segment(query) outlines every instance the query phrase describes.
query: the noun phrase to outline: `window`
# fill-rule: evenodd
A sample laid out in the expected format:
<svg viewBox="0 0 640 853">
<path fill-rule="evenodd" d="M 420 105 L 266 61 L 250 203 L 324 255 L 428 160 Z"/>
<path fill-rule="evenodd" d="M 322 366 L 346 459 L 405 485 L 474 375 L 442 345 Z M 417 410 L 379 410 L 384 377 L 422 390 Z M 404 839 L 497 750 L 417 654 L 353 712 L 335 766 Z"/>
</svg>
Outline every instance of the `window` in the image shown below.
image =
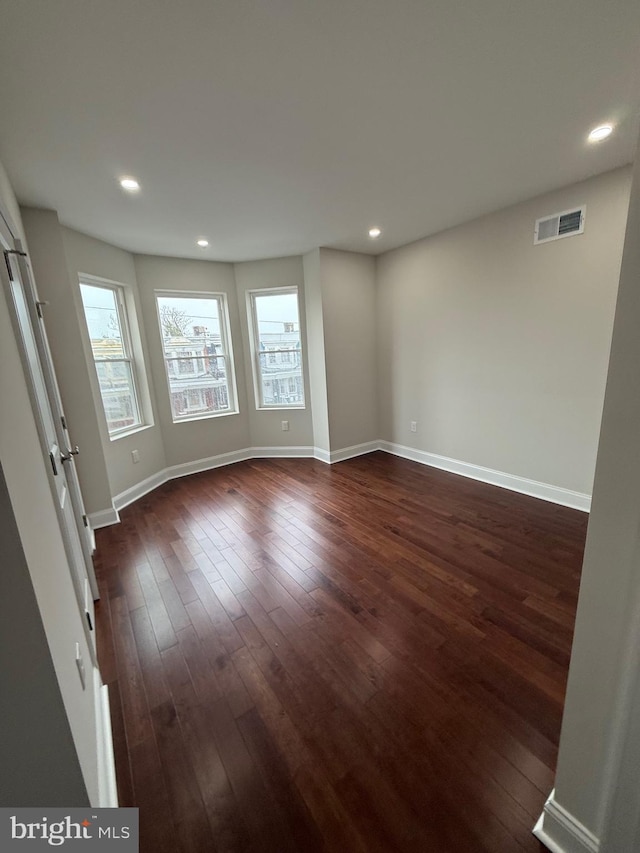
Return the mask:
<svg viewBox="0 0 640 853">
<path fill-rule="evenodd" d="M 222 294 L 156 293 L 159 321 L 173 421 L 178 422 L 237 412 L 233 367 L 226 300 Z"/>
<path fill-rule="evenodd" d="M 252 332 L 252 342 L 257 408 L 282 408 L 305 407 L 302 367 L 302 351 L 297 288 L 281 288 L 274 290 L 253 291 L 249 293 L 250 324 Z"/>
<path fill-rule="evenodd" d="M 142 420 L 124 296 L 124 287 L 115 284 L 89 283 L 81 280 L 80 288 L 83 307 L 109 434 L 114 436 L 142 425 Z"/>
</svg>

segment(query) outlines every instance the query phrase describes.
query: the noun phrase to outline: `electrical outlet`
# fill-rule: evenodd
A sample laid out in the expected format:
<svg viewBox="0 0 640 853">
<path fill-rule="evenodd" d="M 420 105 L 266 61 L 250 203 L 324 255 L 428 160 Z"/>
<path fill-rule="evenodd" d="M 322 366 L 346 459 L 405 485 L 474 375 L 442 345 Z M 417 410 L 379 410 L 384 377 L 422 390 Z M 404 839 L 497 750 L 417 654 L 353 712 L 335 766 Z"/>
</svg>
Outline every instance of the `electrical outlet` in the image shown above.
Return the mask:
<svg viewBox="0 0 640 853">
<path fill-rule="evenodd" d="M 289 421 L 287 420 L 283 420 L 281 423 L 282 432 L 283 431 L 288 431 L 289 429 Z"/>
<path fill-rule="evenodd" d="M 133 463 L 137 463 L 140 461 L 140 457 L 139 450 L 135 449 L 131 451 L 131 454 Z"/>
<path fill-rule="evenodd" d="M 410 431 L 414 433 L 417 431 L 417 422 L 415 421 L 411 421 L 410 424 Z"/>
</svg>

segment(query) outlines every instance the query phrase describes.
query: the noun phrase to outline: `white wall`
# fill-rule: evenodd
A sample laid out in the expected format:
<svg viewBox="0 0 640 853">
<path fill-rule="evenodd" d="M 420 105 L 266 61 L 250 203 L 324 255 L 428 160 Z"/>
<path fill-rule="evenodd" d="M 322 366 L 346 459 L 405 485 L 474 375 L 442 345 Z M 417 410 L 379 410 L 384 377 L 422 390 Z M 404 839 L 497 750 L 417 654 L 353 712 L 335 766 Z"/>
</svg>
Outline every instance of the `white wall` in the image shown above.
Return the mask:
<svg viewBox="0 0 640 853">
<path fill-rule="evenodd" d="M 305 287 L 305 308 L 307 335 L 307 354 L 309 369 L 309 396 L 313 400 L 312 413 L 312 424 L 315 447 L 328 457 L 330 446 L 326 367 L 320 267 L 320 250 L 316 249 L 304 255 L 303 264 Z"/>
<path fill-rule="evenodd" d="M 99 420 L 100 410 L 94 406 L 89 368 L 85 355 L 74 295 L 74 283 L 68 268 L 61 229 L 56 212 L 23 207 L 22 214 L 29 245 L 29 256 L 41 299 L 48 302 L 44 309 L 44 318 L 72 443 L 80 445 L 81 452 L 76 461 L 86 509 L 90 513 L 105 509 L 111 505 L 111 491 L 101 433 L 103 428 Z"/>
<path fill-rule="evenodd" d="M 377 401 L 376 325 L 376 302 L 375 259 L 366 255 L 322 248 L 320 252 L 320 272 L 329 423 L 330 452 L 377 440 L 379 436 Z"/>
<path fill-rule="evenodd" d="M 89 678 L 86 690 L 82 690 L 75 663 L 75 644 L 79 642 L 84 661 L 90 661 L 82 620 L 77 604 L 51 490 L 49 485 L 45 460 L 41 448 L 3 286 L 0 290 L 0 383 L 4 398 L 12 404 L 0 406 L 0 459 L 24 558 L 11 563 L 14 570 L 23 571 L 25 561 L 45 632 L 50 655 L 73 741 L 63 750 L 61 759 L 68 765 L 52 783 L 61 786 L 74 774 L 73 767 L 79 762 L 87 795 L 94 805 L 98 803 L 97 734 L 96 728 L 94 682 Z M 58 725 L 47 728 L 47 706 L 42 706 L 38 730 L 29 725 L 33 716 L 24 714 L 25 728 L 12 734 L 23 739 L 44 737 L 45 741 L 61 730 Z M 0 166 L 0 207 L 12 212 L 12 218 L 18 215 L 15 199 Z M 17 660 L 21 660 L 24 644 L 39 642 L 35 634 L 25 636 L 15 633 L 7 639 Z M 64 798 L 69 807 L 80 797 L 77 786 L 71 785 Z M 56 702 L 52 692 L 43 691 L 43 701 Z M 24 233 L 19 219 L 15 224 L 14 236 Z M 4 267 L 0 272 L 3 284 L 7 284 Z M 43 787 L 40 779 L 33 787 Z M 33 673 L 25 672 L 24 677 L 29 678 Z M 2 737 L 8 736 L 8 731 L 2 731 Z"/>
<path fill-rule="evenodd" d="M 319 248 L 304 256 L 234 264 L 133 255 L 58 225 L 54 212 L 26 211 L 35 260 L 42 271 L 44 297 L 58 300 L 50 311 L 59 321 L 52 344 L 67 407 L 74 408 L 74 441 L 91 448 L 97 438 L 88 421 L 98 420 L 103 459 L 95 458 L 92 477 L 83 476 L 89 511 L 105 509 L 105 470 L 111 498 L 165 469 L 253 447 L 316 447 L 322 456 L 379 439 L 584 494 L 590 494 L 631 171 L 620 169 L 467 224 L 374 259 L 354 253 Z M 174 424 L 171 415 L 153 291 L 225 292 L 229 304 L 240 413 Z M 80 271 L 126 284 L 138 315 L 154 426 L 110 441 L 101 408 L 91 413 L 86 377 L 99 401 L 95 371 L 80 362 L 78 338 L 87 354 L 90 346 L 81 318 L 77 277 Z M 248 289 L 299 285 L 305 363 L 306 409 L 286 411 L 291 430 L 281 431 L 282 412 L 257 411 L 253 392 L 246 305 Z M 533 247 L 534 219 L 585 202 L 588 206 L 585 234 Z M 48 276 L 51 259 L 62 238 L 67 269 Z M 409 421 L 418 421 L 417 433 L 409 432 Z M 141 463 L 134 464 L 130 453 L 137 449 Z M 87 453 L 79 464 L 88 467 Z"/>
<path fill-rule="evenodd" d="M 640 542 L 638 536 L 640 513 L 640 251 L 640 159 L 638 155 L 624 249 L 594 487 L 560 745 L 555 792 L 555 801 L 598 837 L 605 828 L 604 818 L 616 778 L 622 768 L 625 774 L 615 793 L 618 798 L 607 829 L 606 853 L 625 853 L 635 848 L 631 840 L 639 829 L 640 745 L 634 738 L 624 743 L 625 725 L 632 731 L 640 717 L 640 706 L 628 703 L 640 701 L 640 690 L 632 691 L 640 673 L 638 647 L 640 640 Z"/>
<path fill-rule="evenodd" d="M 243 353 L 241 343 L 240 322 L 232 264 L 148 256 L 135 256 L 135 267 L 140 294 L 141 316 L 147 332 L 150 358 L 149 363 L 156 391 L 157 407 L 167 465 L 172 466 L 231 452 L 248 447 L 250 443 L 249 422 Z M 240 413 L 177 423 L 173 423 L 172 418 L 154 292 L 156 290 L 184 291 L 226 294 L 234 349 L 238 398 Z"/>
<path fill-rule="evenodd" d="M 583 493 L 591 490 L 630 183 L 630 168 L 623 168 L 485 217 L 378 257 L 378 342 L 380 437 L 384 440 Z M 581 204 L 587 204 L 585 234 L 536 246 L 532 245 L 535 219 Z M 415 435 L 408 430 L 411 420 L 418 423 Z"/>
<path fill-rule="evenodd" d="M 25 207 L 22 212 L 29 245 L 30 256 L 41 299 L 50 303 L 45 309 L 45 321 L 71 437 L 81 450 L 78 460 L 78 472 L 88 514 L 112 512 L 112 498 L 165 467 L 164 449 L 155 411 L 155 397 L 152 380 L 147 376 L 140 389 L 147 426 L 132 434 L 110 439 L 100 399 L 100 393 L 82 308 L 78 275 L 84 273 L 125 285 L 128 306 L 131 314 L 140 320 L 140 307 L 133 258 L 129 253 L 60 225 L 56 212 Z M 149 362 L 144 326 L 139 322 L 132 327 L 133 346 L 144 363 Z M 133 448 L 139 451 L 140 462 L 134 465 L 131 454 Z"/>
<path fill-rule="evenodd" d="M 20 213 L 20 209 L 6 172 L 0 163 L 0 214 L 5 220 L 6 225 L 12 233 L 14 238 L 22 240 L 23 246 L 26 245 L 26 237 Z"/>
<path fill-rule="evenodd" d="M 310 393 L 313 403 L 313 423 L 314 445 L 328 462 L 332 453 L 379 439 L 377 403 L 377 381 L 375 309 L 376 295 L 374 258 L 357 253 L 320 248 L 306 254 L 303 259 L 304 268 Z"/>
<path fill-rule="evenodd" d="M 0 466 L 0 622 L 0 670 L 2 681 L 0 696 L 0 718 L 2 722 L 0 737 L 0 807 L 15 806 L 60 806 L 88 804 L 88 797 L 76 753 L 27 564 L 2 470 Z"/>
<path fill-rule="evenodd" d="M 135 314 L 138 322 L 132 328 L 133 345 L 146 367 L 146 383 L 140 388 L 147 427 L 124 436 L 109 437 L 96 376 L 95 369 L 90 369 L 94 403 L 98 414 L 103 450 L 108 472 L 111 493 L 113 497 L 165 468 L 165 453 L 155 405 L 154 378 L 148 368 L 150 359 L 133 257 L 130 253 L 63 226 L 62 233 L 71 282 L 71 293 L 82 334 L 86 362 L 91 363 L 91 348 L 83 317 L 78 280 L 78 275 L 84 273 L 126 285 L 127 305 L 131 317 Z M 139 453 L 139 462 L 134 464 L 131 453 L 136 448 Z M 66 345 L 64 340 L 57 343 L 61 346 Z"/>
<path fill-rule="evenodd" d="M 303 262 L 301 256 L 239 263 L 234 265 L 238 309 L 242 333 L 242 340 L 248 408 L 250 438 L 252 447 L 313 446 L 312 400 L 309 391 L 309 383 Z M 269 411 L 257 409 L 254 395 L 248 321 L 247 292 L 253 290 L 294 286 L 298 288 L 299 310 L 303 356 L 303 377 L 305 389 L 305 408 Z M 280 422 L 284 419 L 289 421 L 289 431 L 282 431 Z"/>
</svg>

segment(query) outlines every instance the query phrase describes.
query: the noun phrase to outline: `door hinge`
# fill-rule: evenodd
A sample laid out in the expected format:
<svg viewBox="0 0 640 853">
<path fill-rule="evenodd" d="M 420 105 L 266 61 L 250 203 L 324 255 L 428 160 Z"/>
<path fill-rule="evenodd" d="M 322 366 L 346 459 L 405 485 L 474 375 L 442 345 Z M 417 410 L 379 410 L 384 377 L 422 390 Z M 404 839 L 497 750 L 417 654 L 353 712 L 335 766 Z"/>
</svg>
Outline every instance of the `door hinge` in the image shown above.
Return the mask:
<svg viewBox="0 0 640 853">
<path fill-rule="evenodd" d="M 58 471 L 54 455 L 51 451 L 49 454 L 50 461 L 54 476 L 58 476 Z"/>
<path fill-rule="evenodd" d="M 93 631 L 93 626 L 91 617 L 90 612 L 86 610 L 85 612 L 88 625 L 90 631 Z"/>
<path fill-rule="evenodd" d="M 40 320 L 44 319 L 43 310 L 42 312 L 42 307 L 47 305 L 50 303 L 47 301 L 36 301 L 36 304 L 35 302 L 37 313 Z"/>
<path fill-rule="evenodd" d="M 67 430 L 67 426 L 66 421 L 64 415 L 61 415 L 60 417 L 62 426 L 64 430 Z"/>
<path fill-rule="evenodd" d="M 11 254 L 23 257 L 27 257 L 27 253 L 19 250 L 14 250 L 8 249 L 4 251 L 4 256 L 8 274 L 11 282 L 15 281 L 12 270 L 9 257 Z"/>
<path fill-rule="evenodd" d="M 87 515 L 83 513 L 82 518 L 84 526 L 88 528 L 89 524 Z"/>
<path fill-rule="evenodd" d="M 13 272 L 12 270 L 8 251 L 4 251 L 4 257 L 7 271 L 10 281 L 12 282 L 14 281 Z"/>
</svg>

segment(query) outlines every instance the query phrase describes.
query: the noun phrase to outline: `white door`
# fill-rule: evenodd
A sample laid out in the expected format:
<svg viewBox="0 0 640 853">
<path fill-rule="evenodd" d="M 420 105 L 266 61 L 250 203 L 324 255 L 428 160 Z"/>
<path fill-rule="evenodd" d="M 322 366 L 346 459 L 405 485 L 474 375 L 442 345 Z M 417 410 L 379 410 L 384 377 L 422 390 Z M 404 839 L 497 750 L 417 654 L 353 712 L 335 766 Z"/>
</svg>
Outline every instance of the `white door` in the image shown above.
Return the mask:
<svg viewBox="0 0 640 853">
<path fill-rule="evenodd" d="M 39 301 L 28 257 L 21 250 L 20 241 L 16 240 L 16 257 L 35 340 L 42 372 L 54 419 L 58 443 L 62 450 L 62 460 L 65 466 L 66 478 L 83 554 L 84 561 L 93 599 L 99 599 L 98 587 L 93 565 L 92 554 L 94 548 L 93 537 L 86 513 L 75 464 L 75 457 L 80 451 L 78 447 L 72 445 L 67 420 L 65 416 L 46 333 L 46 311 L 42 309 L 46 304 Z"/>
<path fill-rule="evenodd" d="M 38 348 L 36 333 L 32 323 L 26 289 L 17 260 L 19 250 L 5 250 L 5 265 L 0 264 L 1 275 L 20 348 L 44 457 L 60 523 L 78 605 L 82 613 L 85 633 L 96 664 L 93 596 L 73 504 L 71 500 L 69 483 L 65 467 L 68 463 L 66 448 L 61 446 L 54 410 L 55 402 L 50 399 Z"/>
</svg>

